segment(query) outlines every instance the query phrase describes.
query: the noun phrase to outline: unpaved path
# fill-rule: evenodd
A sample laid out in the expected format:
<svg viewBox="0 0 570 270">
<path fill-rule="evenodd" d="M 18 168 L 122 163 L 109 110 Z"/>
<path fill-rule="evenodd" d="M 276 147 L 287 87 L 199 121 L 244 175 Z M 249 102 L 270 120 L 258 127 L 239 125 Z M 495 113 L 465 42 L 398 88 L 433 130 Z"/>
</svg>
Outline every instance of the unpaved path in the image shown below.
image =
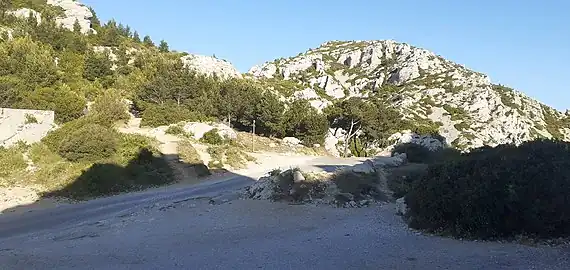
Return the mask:
<svg viewBox="0 0 570 270">
<path fill-rule="evenodd" d="M 507 244 L 463 241 L 420 235 L 407 229 L 400 217 L 396 216 L 392 205 L 376 206 L 358 209 L 342 209 L 323 206 L 293 205 L 264 201 L 236 200 L 216 205 L 209 204 L 207 199 L 197 199 L 166 205 L 159 205 L 141 212 L 101 221 L 74 228 L 34 236 L 10 239 L 1 243 L 0 264 L 7 269 L 271 269 L 466 269 L 570 269 L 569 248 L 532 247 L 513 244 Z"/>
</svg>

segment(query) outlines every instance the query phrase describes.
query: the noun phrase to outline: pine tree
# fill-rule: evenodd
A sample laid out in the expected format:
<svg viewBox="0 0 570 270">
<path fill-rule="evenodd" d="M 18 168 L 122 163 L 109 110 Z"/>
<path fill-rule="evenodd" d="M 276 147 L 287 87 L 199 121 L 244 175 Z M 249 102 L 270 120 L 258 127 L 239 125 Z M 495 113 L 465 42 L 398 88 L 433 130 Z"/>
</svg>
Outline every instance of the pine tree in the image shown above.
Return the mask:
<svg viewBox="0 0 570 270">
<path fill-rule="evenodd" d="M 169 52 L 169 46 L 166 41 L 162 40 L 161 41 L 159 47 L 159 51 L 162 52 Z"/>
<path fill-rule="evenodd" d="M 141 42 L 140 37 L 137 31 L 135 31 L 132 38 L 133 38 L 133 39 L 136 43 L 140 43 Z"/>
<path fill-rule="evenodd" d="M 101 27 L 101 23 L 94 10 L 90 7 L 89 8 L 93 16 L 90 19 L 91 24 L 91 28 L 96 29 L 94 30 L 99 30 Z"/>
<path fill-rule="evenodd" d="M 74 24 L 73 27 L 73 32 L 77 33 L 81 33 L 82 28 L 81 27 L 80 23 L 79 23 L 78 19 L 76 19 Z"/>
<path fill-rule="evenodd" d="M 150 36 L 146 35 L 143 39 L 143 44 L 148 47 L 154 47 L 155 45 L 152 40 Z"/>
<path fill-rule="evenodd" d="M 112 63 L 109 59 L 109 55 L 107 51 L 103 54 L 97 53 L 90 51 L 86 54 L 84 70 L 83 74 L 84 78 L 91 81 L 95 81 L 98 78 L 103 78 L 113 74 L 113 71 L 111 69 Z"/>
</svg>

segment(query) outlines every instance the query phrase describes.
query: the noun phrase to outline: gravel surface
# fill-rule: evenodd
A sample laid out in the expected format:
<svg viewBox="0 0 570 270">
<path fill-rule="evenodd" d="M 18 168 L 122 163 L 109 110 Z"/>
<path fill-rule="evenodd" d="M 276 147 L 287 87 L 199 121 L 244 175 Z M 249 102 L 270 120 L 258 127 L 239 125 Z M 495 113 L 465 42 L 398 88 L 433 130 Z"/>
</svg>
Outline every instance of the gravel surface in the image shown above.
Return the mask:
<svg viewBox="0 0 570 270">
<path fill-rule="evenodd" d="M 392 204 L 356 209 L 343 209 L 326 206 L 294 205 L 264 201 L 234 200 L 219 204 L 212 204 L 210 199 L 197 199 L 165 205 L 156 205 L 141 211 L 64 230 L 13 238 L 0 242 L 0 264 L 3 269 L 277 269 L 570 269 L 569 250 L 564 248 L 532 247 L 519 245 L 482 242 L 471 242 L 421 235 L 407 229 L 400 217 L 396 215 Z"/>
<path fill-rule="evenodd" d="M 419 234 L 409 229 L 395 212 L 394 204 L 374 205 L 366 208 L 346 209 L 323 205 L 297 205 L 238 199 L 239 188 L 264 173 L 250 170 L 247 176 L 242 175 L 226 181 L 205 183 L 191 187 L 167 188 L 117 196 L 54 209 L 17 215 L 0 215 L 0 269 L 313 269 L 570 269 L 569 247 L 534 247 L 508 243 L 462 241 Z M 300 165 L 301 169 L 331 171 L 338 166 L 358 163 L 357 161 L 317 158 Z"/>
</svg>

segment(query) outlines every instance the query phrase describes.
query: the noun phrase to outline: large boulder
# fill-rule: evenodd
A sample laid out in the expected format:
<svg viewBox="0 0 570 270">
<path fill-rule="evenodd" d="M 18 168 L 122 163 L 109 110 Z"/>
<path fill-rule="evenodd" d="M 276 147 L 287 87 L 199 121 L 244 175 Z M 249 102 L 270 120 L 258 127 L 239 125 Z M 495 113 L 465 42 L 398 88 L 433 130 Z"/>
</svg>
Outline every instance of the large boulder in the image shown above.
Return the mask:
<svg viewBox="0 0 570 270">
<path fill-rule="evenodd" d="M 26 8 L 22 8 L 16 10 L 6 11 L 6 14 L 9 14 L 21 19 L 26 19 L 32 16 L 36 19 L 38 25 L 41 24 L 42 20 L 41 14 L 38 12 L 32 9 Z"/>
<path fill-rule="evenodd" d="M 237 139 L 237 134 L 235 130 L 224 124 L 218 123 L 209 123 L 195 122 L 191 122 L 184 125 L 184 130 L 189 133 L 193 134 L 193 138 L 197 140 L 201 139 L 205 133 L 213 129 L 217 129 L 219 135 L 224 138 L 229 139 Z"/>
<path fill-rule="evenodd" d="M 404 197 L 403 197 L 396 200 L 396 209 L 397 213 L 401 215 L 405 215 L 407 211 L 407 205 Z"/>
<path fill-rule="evenodd" d="M 443 149 L 445 146 L 443 142 L 437 138 L 430 135 L 419 135 L 409 130 L 406 130 L 392 135 L 387 139 L 395 142 L 394 145 L 399 145 L 408 143 L 412 143 L 417 144 L 423 146 L 431 151 L 437 151 Z"/>
<path fill-rule="evenodd" d="M 298 139 L 293 137 L 285 137 L 282 139 L 282 143 L 291 146 L 297 146 L 301 144 L 301 140 Z"/>
<path fill-rule="evenodd" d="M 197 72 L 208 76 L 212 76 L 214 75 L 223 80 L 234 78 L 242 78 L 241 73 L 228 61 L 209 56 L 189 54 L 180 58 L 182 62 L 186 68 L 193 70 Z"/>
<path fill-rule="evenodd" d="M 54 111 L 32 110 L 0 108 L 0 146 L 9 147 L 20 141 L 30 144 L 40 141 L 44 137 L 52 130 L 57 127 L 54 121 L 55 115 Z"/>
<path fill-rule="evenodd" d="M 64 16 L 56 18 L 56 23 L 62 27 L 70 30 L 74 30 L 74 25 L 76 21 L 79 23 L 81 33 L 85 34 L 92 33 L 96 33 L 96 31 L 91 28 L 91 19 L 93 15 L 89 8 L 83 4 L 75 1 L 76 0 L 47 0 L 47 4 L 59 7 L 64 10 Z"/>
</svg>

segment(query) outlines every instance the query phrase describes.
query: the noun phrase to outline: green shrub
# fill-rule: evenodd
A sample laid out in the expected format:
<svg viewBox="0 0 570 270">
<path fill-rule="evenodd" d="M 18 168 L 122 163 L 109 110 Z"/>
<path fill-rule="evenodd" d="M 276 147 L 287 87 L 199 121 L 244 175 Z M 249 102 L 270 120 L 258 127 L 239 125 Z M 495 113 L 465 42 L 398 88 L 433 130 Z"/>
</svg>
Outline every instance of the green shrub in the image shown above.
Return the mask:
<svg viewBox="0 0 570 270">
<path fill-rule="evenodd" d="M 193 112 L 183 107 L 171 104 L 159 105 L 147 104 L 142 114 L 141 126 L 156 127 L 180 122 L 185 121 L 200 121 L 208 118 L 199 113 Z"/>
<path fill-rule="evenodd" d="M 88 117 L 82 117 L 69 122 L 64 124 L 58 128 L 49 132 L 46 137 L 42 138 L 42 142 L 46 144 L 50 150 L 54 152 L 54 153 L 58 153 L 61 145 L 67 138 L 71 133 L 81 128 L 92 121 L 92 118 Z"/>
<path fill-rule="evenodd" d="M 82 116 L 86 104 L 85 100 L 70 89 L 66 85 L 55 88 L 46 87 L 42 88 L 39 88 L 27 95 L 26 100 L 22 103 L 22 107 L 31 109 L 52 110 L 55 112 L 55 120 L 59 123 L 64 123 L 78 118 Z"/>
<path fill-rule="evenodd" d="M 22 150 L 18 147 L 14 147 L 6 148 L 0 147 L 0 178 L 7 177 L 13 174 L 24 170 L 27 166 L 22 154 Z"/>
<path fill-rule="evenodd" d="M 218 129 L 215 128 L 203 134 L 203 137 L 199 140 L 202 141 L 202 142 L 214 145 L 221 145 L 225 143 L 226 141 L 223 137 L 218 134 Z"/>
<path fill-rule="evenodd" d="M 38 123 L 38 121 L 36 117 L 32 114 L 25 114 L 25 124 L 31 124 Z"/>
<path fill-rule="evenodd" d="M 177 135 L 181 135 L 185 133 L 184 129 L 181 127 L 177 125 L 171 125 L 173 126 L 169 126 L 165 131 L 166 134 Z"/>
<path fill-rule="evenodd" d="M 406 153 L 408 162 L 417 163 L 425 163 L 429 162 L 431 157 L 432 157 L 432 153 L 429 149 L 424 146 L 414 143 L 407 143 L 401 144 L 396 146 L 392 151 L 392 157 L 397 153 Z"/>
<path fill-rule="evenodd" d="M 413 182 L 421 178 L 425 173 L 427 169 L 428 165 L 424 164 L 407 164 L 407 165 L 391 169 L 387 177 L 387 181 L 388 187 L 393 193 L 393 197 L 396 199 L 400 198 L 407 194 L 412 188 Z"/>
<path fill-rule="evenodd" d="M 370 195 L 377 199 L 386 199 L 384 194 L 379 190 L 379 178 L 375 173 L 363 174 L 345 170 L 346 171 L 341 171 L 334 174 L 331 179 L 337 186 L 342 193 L 349 193 L 353 195 L 355 200 L 363 199 L 366 195 Z"/>
<path fill-rule="evenodd" d="M 178 143 L 178 152 L 182 161 L 183 162 L 194 168 L 194 169 L 198 177 L 212 175 L 207 166 L 205 166 L 198 152 L 188 140 L 185 140 Z"/>
<path fill-rule="evenodd" d="M 97 123 L 102 125 L 106 125 L 110 126 L 116 122 L 120 121 L 124 121 L 129 119 L 128 108 L 126 104 L 122 101 L 121 97 L 116 94 L 112 93 L 107 93 L 96 99 L 94 103 L 90 109 L 90 114 L 94 115 L 97 119 Z"/>
<path fill-rule="evenodd" d="M 511 145 L 503 145 L 493 148 L 487 147 L 465 155 L 461 159 L 430 165 L 426 174 L 413 184 L 411 190 L 406 196 L 406 201 L 409 208 L 408 216 L 411 227 L 432 232 L 441 232 L 460 237 L 486 238 L 507 237 L 522 235 L 548 238 L 570 235 L 570 144 L 565 142 L 541 140 L 524 143 L 518 147 Z"/>
<path fill-rule="evenodd" d="M 71 133 L 59 147 L 58 151 L 61 156 L 71 161 L 96 161 L 111 157 L 117 151 L 117 139 L 118 135 L 114 130 L 97 124 L 88 124 Z"/>
<path fill-rule="evenodd" d="M 63 188 L 46 194 L 48 196 L 61 196 L 76 199 L 86 199 L 101 196 L 105 196 L 123 192 L 167 184 L 173 182 L 175 178 L 172 170 L 164 159 L 155 155 L 150 149 L 143 148 L 124 166 L 113 163 L 96 163 L 83 172 L 80 176 L 71 183 Z"/>
</svg>

